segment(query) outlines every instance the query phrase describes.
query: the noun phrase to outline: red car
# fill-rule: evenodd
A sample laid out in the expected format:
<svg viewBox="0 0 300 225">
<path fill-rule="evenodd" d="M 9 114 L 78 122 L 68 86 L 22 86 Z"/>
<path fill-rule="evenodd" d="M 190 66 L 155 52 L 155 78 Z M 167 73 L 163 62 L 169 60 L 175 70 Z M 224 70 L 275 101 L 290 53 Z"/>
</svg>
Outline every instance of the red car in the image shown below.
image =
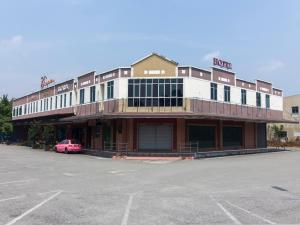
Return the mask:
<svg viewBox="0 0 300 225">
<path fill-rule="evenodd" d="M 55 146 L 55 151 L 58 152 L 62 152 L 66 153 L 73 152 L 80 152 L 82 151 L 82 147 L 80 143 L 78 141 L 74 140 L 67 139 L 62 141 L 56 145 Z"/>
</svg>

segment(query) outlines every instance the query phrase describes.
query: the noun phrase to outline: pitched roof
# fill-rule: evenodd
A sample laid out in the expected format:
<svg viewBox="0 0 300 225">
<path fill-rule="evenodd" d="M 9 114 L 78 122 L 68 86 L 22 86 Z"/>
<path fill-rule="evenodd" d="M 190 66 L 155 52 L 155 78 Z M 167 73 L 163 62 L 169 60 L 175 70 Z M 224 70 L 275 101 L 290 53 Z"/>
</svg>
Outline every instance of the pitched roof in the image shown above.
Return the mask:
<svg viewBox="0 0 300 225">
<path fill-rule="evenodd" d="M 145 60 L 155 55 L 156 56 L 157 56 L 162 59 L 173 64 L 178 65 L 178 64 L 177 62 L 166 57 L 161 55 L 154 52 L 150 54 L 143 58 L 139 60 L 134 62 L 131 66 L 135 65 L 140 62 Z"/>
</svg>

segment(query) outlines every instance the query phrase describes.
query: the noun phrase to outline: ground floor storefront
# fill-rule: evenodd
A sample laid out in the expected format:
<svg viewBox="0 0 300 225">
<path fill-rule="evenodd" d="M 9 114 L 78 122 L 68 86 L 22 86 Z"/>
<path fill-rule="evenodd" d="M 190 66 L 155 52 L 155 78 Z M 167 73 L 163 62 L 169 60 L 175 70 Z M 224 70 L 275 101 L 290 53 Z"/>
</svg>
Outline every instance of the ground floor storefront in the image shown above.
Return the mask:
<svg viewBox="0 0 300 225">
<path fill-rule="evenodd" d="M 56 138 L 58 142 L 64 139 L 76 139 L 87 149 L 91 149 L 105 151 L 119 151 L 140 152 L 176 152 L 199 151 L 207 151 L 222 150 L 264 148 L 266 147 L 266 123 L 209 119 L 161 118 L 126 118 L 122 119 L 95 119 L 72 121 L 61 123 L 52 123 L 56 128 Z M 23 126 L 24 131 L 26 134 L 26 126 Z M 20 128 L 18 133 L 22 133 Z M 27 135 L 23 134 L 24 138 Z"/>
</svg>

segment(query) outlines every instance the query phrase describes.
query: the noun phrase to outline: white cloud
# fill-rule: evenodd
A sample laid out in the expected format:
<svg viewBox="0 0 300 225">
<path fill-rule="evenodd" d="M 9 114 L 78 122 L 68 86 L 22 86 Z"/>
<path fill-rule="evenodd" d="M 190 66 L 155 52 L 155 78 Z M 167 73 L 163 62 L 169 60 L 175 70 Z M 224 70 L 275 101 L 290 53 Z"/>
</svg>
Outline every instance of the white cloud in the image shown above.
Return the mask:
<svg viewBox="0 0 300 225">
<path fill-rule="evenodd" d="M 22 44 L 24 39 L 22 35 L 16 35 L 8 39 L 6 39 L 0 40 L 0 45 L 5 46 L 16 46 Z"/>
<path fill-rule="evenodd" d="M 285 67 L 285 63 L 283 61 L 277 60 L 272 60 L 262 65 L 258 68 L 258 71 L 261 73 L 266 73 L 276 71 Z"/>
<path fill-rule="evenodd" d="M 214 58 L 216 58 L 220 56 L 220 51 L 219 50 L 215 50 L 217 51 L 210 52 L 204 55 L 205 56 L 201 59 L 204 61 L 210 61 Z"/>
</svg>

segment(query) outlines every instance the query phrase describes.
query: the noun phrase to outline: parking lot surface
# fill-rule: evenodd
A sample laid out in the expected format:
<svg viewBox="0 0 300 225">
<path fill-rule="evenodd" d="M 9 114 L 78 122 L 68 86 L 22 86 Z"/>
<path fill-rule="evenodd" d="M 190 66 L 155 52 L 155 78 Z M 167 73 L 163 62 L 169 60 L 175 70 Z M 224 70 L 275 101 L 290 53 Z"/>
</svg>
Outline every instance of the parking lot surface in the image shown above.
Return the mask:
<svg viewBox="0 0 300 225">
<path fill-rule="evenodd" d="M 0 145 L 0 224 L 9 225 L 17 224 L 28 225 L 53 224 L 125 225 L 208 224 L 300 224 L 300 151 L 292 151 L 196 160 L 161 161 L 141 160 L 116 160 L 101 158 L 78 154 L 62 154 L 21 147 Z"/>
</svg>

